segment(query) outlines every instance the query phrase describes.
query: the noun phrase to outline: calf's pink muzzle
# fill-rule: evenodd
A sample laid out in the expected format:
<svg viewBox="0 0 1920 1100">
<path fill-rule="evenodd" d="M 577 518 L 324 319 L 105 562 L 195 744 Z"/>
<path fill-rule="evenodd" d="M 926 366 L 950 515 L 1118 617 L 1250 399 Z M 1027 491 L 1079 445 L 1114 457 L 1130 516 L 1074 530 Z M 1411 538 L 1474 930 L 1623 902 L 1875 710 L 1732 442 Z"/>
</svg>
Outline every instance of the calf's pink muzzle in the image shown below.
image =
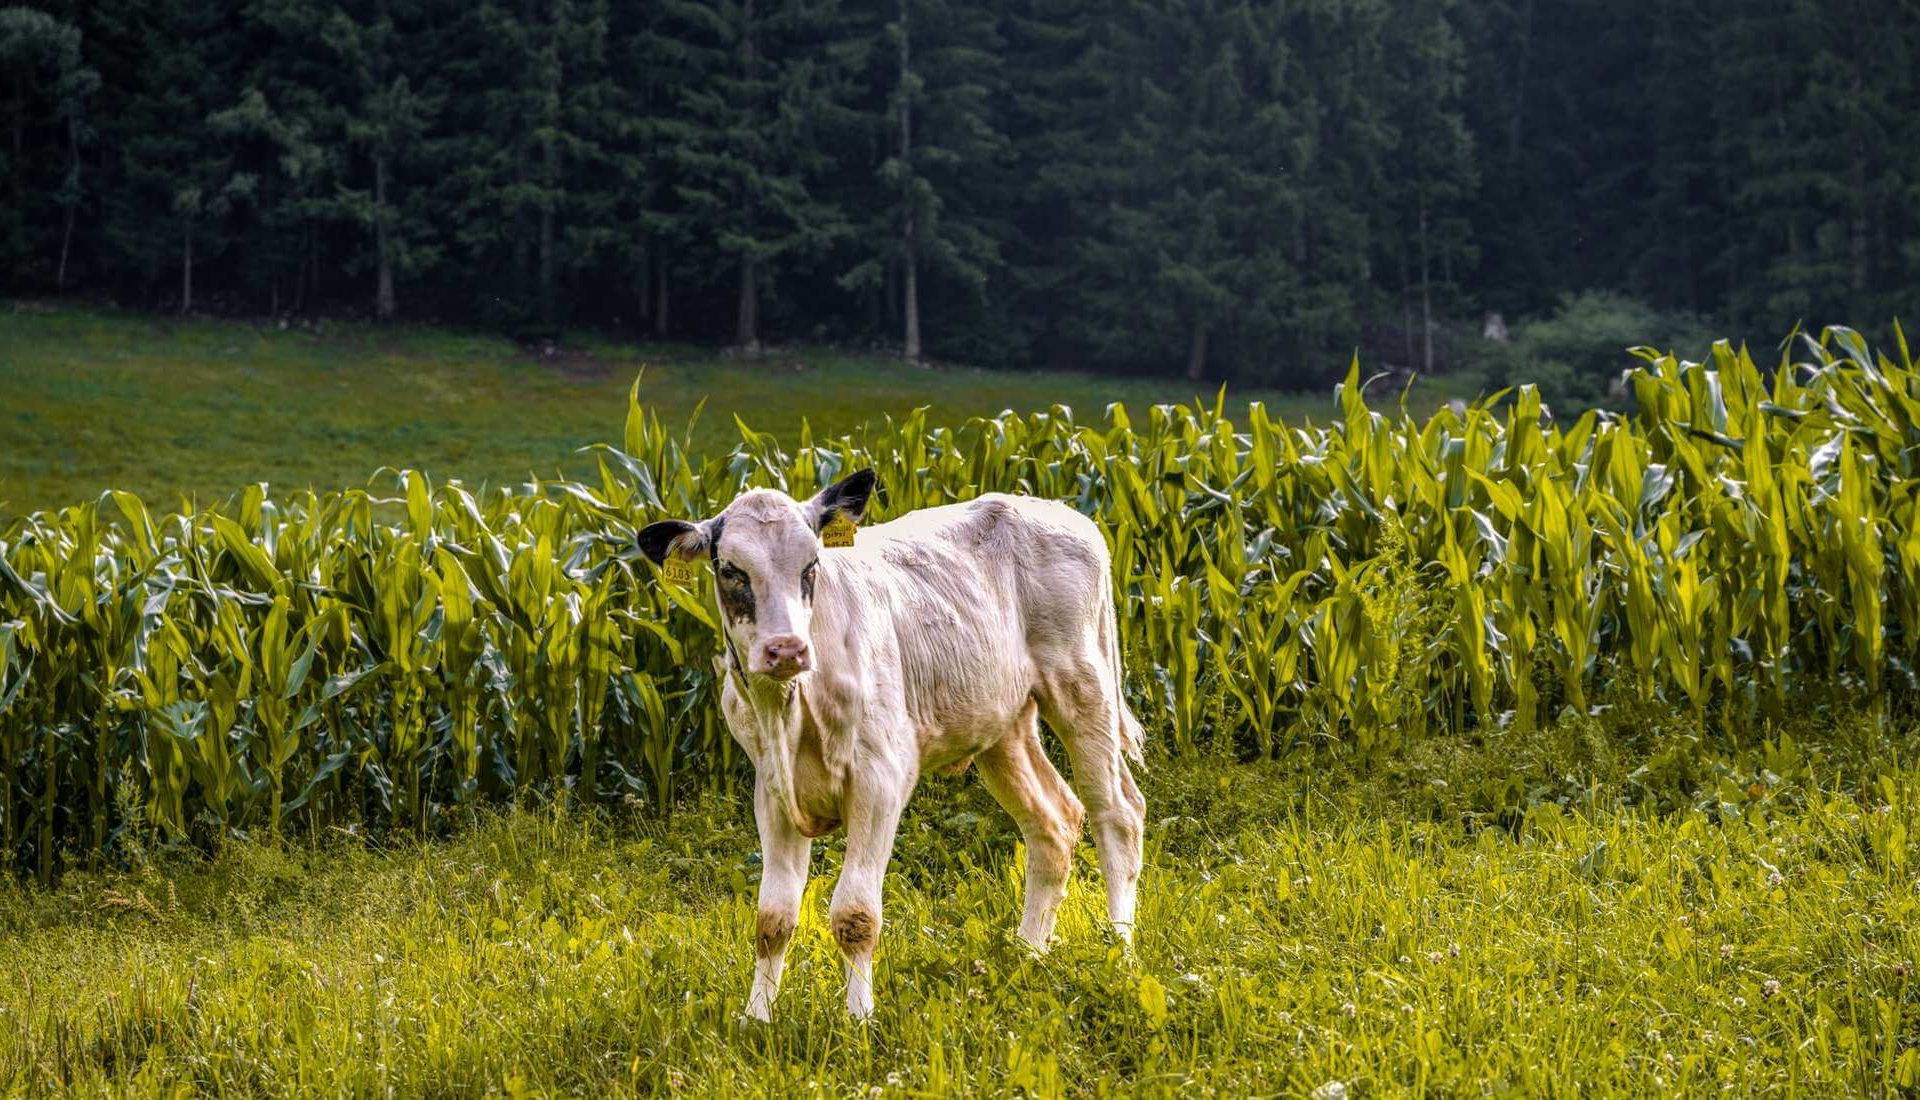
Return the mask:
<svg viewBox="0 0 1920 1100">
<path fill-rule="evenodd" d="M 788 634 L 773 636 L 761 644 L 758 656 L 761 672 L 782 679 L 787 679 L 810 669 L 810 648 L 807 641 L 796 635 Z"/>
</svg>

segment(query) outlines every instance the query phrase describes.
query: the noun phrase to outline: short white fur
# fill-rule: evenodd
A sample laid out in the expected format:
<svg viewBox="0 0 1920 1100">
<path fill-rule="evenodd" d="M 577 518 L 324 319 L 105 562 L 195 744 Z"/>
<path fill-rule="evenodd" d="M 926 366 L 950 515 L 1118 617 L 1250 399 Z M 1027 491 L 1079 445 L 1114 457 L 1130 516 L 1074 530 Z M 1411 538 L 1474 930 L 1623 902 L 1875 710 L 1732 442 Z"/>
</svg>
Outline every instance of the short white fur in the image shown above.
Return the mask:
<svg viewBox="0 0 1920 1100">
<path fill-rule="evenodd" d="M 751 580 L 753 617 L 720 616 L 730 644 L 715 665 L 726 679 L 721 702 L 729 730 L 756 765 L 755 810 L 763 858 L 748 1016 L 769 1019 L 805 888 L 812 838 L 844 825 L 848 852 L 830 904 L 830 927 L 845 956 L 848 1011 L 861 1018 L 873 1011 L 873 957 L 882 925 L 881 887 L 902 810 L 923 771 L 978 765 L 987 787 L 1020 827 L 1028 852 L 1022 938 L 1041 951 L 1050 939 L 1084 817 L 1090 816 L 1112 923 L 1120 937 L 1131 940 L 1142 857 L 1144 802 L 1126 761 L 1140 759 L 1141 729 L 1125 703 L 1107 547 L 1092 521 L 1059 503 L 998 493 L 860 529 L 855 546 L 828 550 L 817 537 L 838 485 L 804 504 L 773 490 L 753 490 L 675 540 L 669 552 L 707 555 Z M 770 640 L 792 650 L 795 637 L 810 655 L 807 671 L 771 675 L 761 658 Z M 1041 718 L 1064 741 L 1075 782 L 1070 788 L 1047 757 L 1038 731 Z M 803 594 L 801 574 L 817 560 L 812 601 Z"/>
</svg>

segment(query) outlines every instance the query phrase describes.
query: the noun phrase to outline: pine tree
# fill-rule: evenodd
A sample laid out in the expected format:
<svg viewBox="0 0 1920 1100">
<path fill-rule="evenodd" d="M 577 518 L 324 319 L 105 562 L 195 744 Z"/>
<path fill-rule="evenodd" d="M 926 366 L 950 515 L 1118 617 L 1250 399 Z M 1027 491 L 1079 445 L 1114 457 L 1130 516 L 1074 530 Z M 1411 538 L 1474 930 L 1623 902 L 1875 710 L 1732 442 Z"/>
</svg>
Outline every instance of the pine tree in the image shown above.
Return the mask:
<svg viewBox="0 0 1920 1100">
<path fill-rule="evenodd" d="M 99 52 L 102 71 L 115 73 L 114 111 L 98 115 L 102 148 L 115 159 L 115 186 L 105 193 L 105 231 L 108 261 L 124 280 L 153 293 L 165 282 L 168 269 L 179 274 L 172 302 L 183 312 L 195 308 L 195 270 L 223 256 L 229 244 L 227 216 L 248 201 L 251 180 L 235 172 L 230 154 L 208 120 L 237 99 L 236 66 L 246 54 L 244 28 L 226 20 L 219 11 L 183 0 L 105 0 L 88 8 L 90 48 Z"/>
<path fill-rule="evenodd" d="M 1270 291 L 1290 280 L 1281 234 L 1292 222 L 1293 189 L 1274 153 L 1284 148 L 1289 114 L 1279 98 L 1288 52 L 1251 5 L 1233 0 L 1165 0 L 1137 6 L 1129 46 L 1136 59 L 1138 101 L 1119 142 L 1120 158 L 1129 168 L 1124 195 L 1110 205 L 1103 229 L 1090 240 L 1086 254 L 1109 278 L 1102 325 L 1135 348 L 1158 348 L 1164 364 L 1183 361 L 1186 376 L 1196 380 L 1206 376 L 1224 328 L 1248 330 L 1255 317 L 1267 316 Z M 1229 359 L 1243 360 L 1258 353 L 1247 343 L 1226 349 Z M 1120 355 L 1121 347 L 1108 344 L 1102 355 Z"/>
<path fill-rule="evenodd" d="M 1629 281 L 1648 297 L 1686 311 L 1721 312 L 1724 308 L 1727 242 L 1721 210 L 1731 173 L 1716 155 L 1716 114 L 1699 103 L 1699 89 L 1720 86 L 1719 72 L 1725 60 L 1720 51 L 1700 47 L 1713 41 L 1721 5 L 1701 0 L 1653 0 L 1646 7 L 1636 52 L 1642 58 L 1633 111 L 1643 118 L 1644 158 L 1628 181 L 1633 194 L 1620 197 L 1620 205 L 1635 208 L 1639 214 L 1617 228 L 1628 244 L 1623 262 Z"/>
<path fill-rule="evenodd" d="M 1017 0 L 1005 6 L 1000 29 L 1006 42 L 1004 100 L 998 112 L 1013 140 L 1008 186 L 997 195 L 1012 229 L 1004 253 L 1010 277 L 1001 293 L 1013 318 L 1005 343 L 1021 355 L 1074 362 L 1082 342 L 1071 318 L 1080 281 L 1074 277 L 1076 244 L 1091 230 L 1091 212 L 1098 208 L 1108 180 L 1113 116 L 1102 99 L 1114 75 L 1105 4 L 1082 0 Z"/>
<path fill-rule="evenodd" d="M 236 105 L 212 114 L 207 121 L 212 133 L 226 143 L 234 156 L 234 178 L 248 195 L 248 208 L 257 218 L 257 224 L 240 228 L 248 240 L 237 269 L 242 287 L 267 288 L 267 307 L 272 314 L 280 313 L 282 279 L 299 286 L 306 241 L 302 231 L 313 207 L 325 157 L 305 119 L 279 112 L 258 87 L 247 87 Z"/>
<path fill-rule="evenodd" d="M 696 270 L 688 259 L 695 254 L 697 225 L 680 196 L 681 158 L 676 152 L 687 139 L 694 123 L 682 114 L 679 97 L 686 81 L 697 79 L 701 66 L 713 60 L 710 52 L 689 40 L 689 26 L 672 12 L 654 4 L 616 12 L 613 37 L 623 63 L 615 66 L 619 102 L 626 104 L 608 162 L 622 185 L 615 216 L 622 229 L 618 246 L 629 276 L 639 316 L 655 337 L 666 338 L 673 330 L 675 290 L 680 275 Z"/>
<path fill-rule="evenodd" d="M 840 280 L 844 286 L 871 291 L 897 283 L 903 356 L 911 362 L 922 358 L 922 274 L 943 278 L 964 293 L 981 296 L 991 272 L 999 263 L 1003 225 L 974 201 L 982 180 L 1000 168 L 1011 143 L 996 127 L 993 115 L 1000 84 L 1000 38 L 989 10 L 947 0 L 899 0 L 892 20 L 884 27 L 885 47 L 874 52 L 890 86 L 880 116 L 888 152 L 879 166 L 871 218 L 863 228 L 864 249 L 872 253 Z"/>
<path fill-rule="evenodd" d="M 690 240 L 711 242 L 710 261 L 733 266 L 738 292 L 733 341 L 749 350 L 758 346 L 763 292 L 787 266 L 818 259 L 852 232 L 847 214 L 827 187 L 839 167 L 838 148 L 863 122 L 854 106 L 858 39 L 840 34 L 845 22 L 836 5 L 798 0 L 721 0 L 708 4 L 674 0 L 667 8 L 685 48 L 686 74 L 677 98 L 683 139 L 676 149 L 679 195 Z"/>
<path fill-rule="evenodd" d="M 1764 233 L 1750 247 L 1772 249 L 1752 258 L 1763 279 L 1740 295 L 1737 310 L 1749 318 L 1789 316 L 1809 320 L 1876 308 L 1901 308 L 1900 294 L 1886 294 L 1887 274 L 1900 261 L 1890 244 L 1894 225 L 1912 226 L 1911 200 L 1917 175 L 1901 141 L 1912 136 L 1915 51 L 1912 38 L 1892 29 L 1914 26 L 1920 7 L 1910 0 L 1892 2 L 1792 0 L 1778 5 L 1745 0 L 1727 23 L 1728 47 L 1745 60 L 1735 79 L 1754 97 L 1731 121 L 1727 146 L 1748 165 L 1736 204 Z"/>
<path fill-rule="evenodd" d="M 0 153 L 0 175 L 9 181 L 9 201 L 0 216 L 0 255 L 15 281 L 52 261 L 55 291 L 65 289 L 77 211 L 82 201 L 82 152 L 92 136 L 87 114 L 88 101 L 100 84 L 99 74 L 82 61 L 80 29 L 45 13 L 22 8 L 0 8 L 0 68 L 9 78 L 0 93 L 7 105 L 8 141 Z M 53 260 L 43 213 L 59 210 L 58 260 Z"/>
<path fill-rule="evenodd" d="M 1388 172 L 1395 139 L 1390 117 L 1394 88 L 1387 70 L 1386 39 L 1391 10 L 1385 0 L 1348 3 L 1317 3 L 1288 11 L 1283 34 L 1300 59 L 1294 78 L 1302 96 L 1296 108 L 1303 125 L 1294 177 L 1299 182 L 1301 211 L 1289 249 L 1301 281 L 1288 303 L 1290 370 L 1300 381 L 1323 379 L 1332 369 L 1308 364 L 1341 362 L 1341 349 L 1351 350 L 1366 308 L 1383 281 L 1371 268 L 1383 227 L 1378 200 L 1389 191 Z"/>
<path fill-rule="evenodd" d="M 1465 59 L 1462 45 L 1449 19 L 1453 0 L 1398 0 L 1387 26 L 1385 70 L 1393 84 L 1388 117 L 1394 133 L 1395 151 L 1387 163 L 1381 241 L 1389 242 L 1383 251 L 1396 259 L 1404 301 L 1417 299 L 1419 320 L 1405 327 L 1420 334 L 1419 364 L 1424 373 L 1435 371 L 1436 281 L 1449 293 L 1454 279 L 1444 274 L 1471 257 L 1465 211 L 1477 182 L 1472 139 L 1459 106 L 1465 83 Z"/>
<path fill-rule="evenodd" d="M 334 243 L 345 236 L 349 261 L 358 266 L 360 233 L 354 222 L 350 172 L 355 158 L 346 133 L 351 104 L 355 101 L 357 73 L 337 49 L 315 47 L 326 41 L 326 25 L 337 14 L 308 0 L 259 0 L 251 10 L 267 41 L 245 76 L 240 101 L 216 120 L 251 145 L 243 153 L 249 163 L 259 165 L 264 181 L 258 201 L 260 225 L 243 278 L 255 292 L 264 287 L 270 311 L 302 311 L 318 298 L 334 266 L 326 261 L 341 251 Z"/>
<path fill-rule="evenodd" d="M 381 320 L 391 320 L 398 312 L 397 279 L 430 267 L 437 255 L 423 209 L 424 194 L 405 187 L 410 166 L 423 156 L 427 133 L 444 100 L 420 87 L 410 64 L 409 34 L 397 19 L 396 0 L 371 0 L 363 5 L 338 5 L 319 27 L 320 39 L 338 60 L 344 76 L 342 126 L 346 145 L 364 168 L 339 190 L 338 209 L 371 236 L 374 314 Z"/>
<path fill-rule="evenodd" d="M 611 17 L 605 0 L 519 0 L 517 4 L 483 3 L 473 8 L 456 40 L 461 55 L 460 82 L 481 91 L 458 99 L 448 156 L 458 167 L 442 191 L 454 214 L 457 237 L 468 266 L 480 271 L 506 271 L 508 285 L 489 288 L 496 300 L 503 289 L 512 313 L 548 335 L 559 325 L 562 282 L 585 267 L 612 242 L 611 216 L 620 192 L 607 146 L 620 140 L 617 95 L 607 64 L 607 35 Z"/>
<path fill-rule="evenodd" d="M 910 356 L 1189 372 L 1311 386 L 1350 351 L 1439 368 L 1446 320 L 1487 309 L 1537 317 L 1577 290 L 1620 291 L 1659 312 L 1698 309 L 1755 334 L 1793 322 L 1864 321 L 1900 310 L 1920 285 L 1920 170 L 1906 153 L 1920 138 L 1920 0 L 1475 0 L 1007 0 L 673 0 L 617 7 L 608 0 L 258 0 L 222 8 L 171 0 L 57 0 L 36 10 L 0 8 L 0 255 L 7 289 L 71 288 L 181 309 L 323 309 L 344 302 L 552 333 L 563 322 L 634 321 L 654 333 L 755 343 L 767 332 L 896 340 Z"/>
</svg>

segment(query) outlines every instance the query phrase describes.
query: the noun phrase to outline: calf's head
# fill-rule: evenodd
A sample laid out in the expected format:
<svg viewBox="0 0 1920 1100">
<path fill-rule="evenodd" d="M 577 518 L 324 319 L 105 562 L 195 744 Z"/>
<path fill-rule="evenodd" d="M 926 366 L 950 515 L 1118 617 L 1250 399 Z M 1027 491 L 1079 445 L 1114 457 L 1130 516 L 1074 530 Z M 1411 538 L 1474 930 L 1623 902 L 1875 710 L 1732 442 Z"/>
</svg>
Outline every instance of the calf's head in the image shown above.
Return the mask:
<svg viewBox="0 0 1920 1100">
<path fill-rule="evenodd" d="M 812 667 L 810 627 L 817 566 L 822 548 L 820 531 L 839 514 L 859 523 L 875 486 L 874 472 L 865 469 L 844 478 L 803 503 L 775 489 L 753 489 L 740 496 L 718 515 L 699 522 L 668 520 L 649 524 L 638 533 L 639 548 L 658 565 L 672 556 L 689 562 L 705 557 L 714 566 L 715 586 L 730 655 L 745 674 L 788 680 Z"/>
</svg>

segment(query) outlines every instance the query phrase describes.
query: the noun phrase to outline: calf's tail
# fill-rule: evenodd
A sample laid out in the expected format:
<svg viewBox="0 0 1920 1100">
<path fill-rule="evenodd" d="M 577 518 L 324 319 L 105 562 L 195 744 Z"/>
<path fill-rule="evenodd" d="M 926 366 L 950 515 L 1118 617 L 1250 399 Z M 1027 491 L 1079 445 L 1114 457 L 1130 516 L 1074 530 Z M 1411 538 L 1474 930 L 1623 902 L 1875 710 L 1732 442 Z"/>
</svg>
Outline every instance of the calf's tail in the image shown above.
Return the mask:
<svg viewBox="0 0 1920 1100">
<path fill-rule="evenodd" d="M 1127 702 L 1117 616 L 1110 580 L 1103 588 L 1105 592 L 1102 628 L 1113 679 L 1114 704 L 1117 715 L 1118 741 L 1124 753 L 1136 764 L 1144 766 L 1144 730 Z"/>
</svg>

